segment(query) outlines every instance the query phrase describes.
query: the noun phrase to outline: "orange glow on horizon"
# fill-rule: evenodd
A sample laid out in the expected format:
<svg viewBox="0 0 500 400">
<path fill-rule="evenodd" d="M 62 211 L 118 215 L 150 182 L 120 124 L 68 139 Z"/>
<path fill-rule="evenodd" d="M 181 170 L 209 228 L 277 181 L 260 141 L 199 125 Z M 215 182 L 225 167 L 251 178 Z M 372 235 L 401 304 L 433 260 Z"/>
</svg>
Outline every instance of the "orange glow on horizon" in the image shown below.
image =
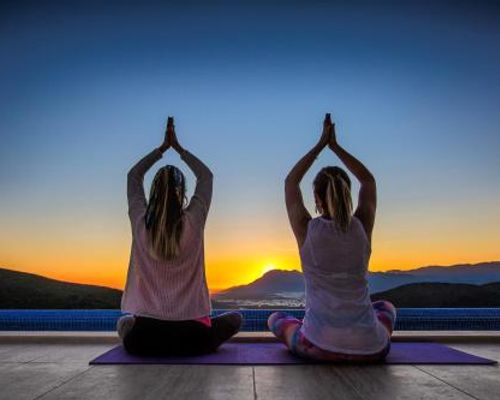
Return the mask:
<svg viewBox="0 0 500 400">
<path fill-rule="evenodd" d="M 0 267 L 42 275 L 47 277 L 71 282 L 93 284 L 122 289 L 126 278 L 130 251 L 130 233 L 126 221 L 105 228 L 78 221 L 77 226 L 53 225 L 50 232 L 43 228 L 44 224 L 34 224 L 30 231 L 16 230 L 16 224 L 10 224 L 12 229 L 0 233 Z M 438 224 L 431 218 L 407 221 L 402 218 L 380 218 L 375 229 L 370 271 L 384 271 L 396 269 L 406 270 L 429 265 L 449 265 L 500 260 L 500 250 L 498 246 L 498 237 L 499 216 L 490 214 L 468 222 L 467 230 L 463 228 L 464 221 L 448 216 L 441 215 Z M 212 292 L 251 282 L 272 269 L 300 270 L 300 262 L 296 244 L 287 225 L 276 223 L 277 228 L 246 229 L 236 230 L 221 224 L 215 233 L 209 228 L 206 234 L 206 268 L 209 287 Z"/>
<path fill-rule="evenodd" d="M 87 267 L 83 269 L 69 269 L 60 264 L 57 268 L 49 267 L 45 262 L 34 265 L 26 264 L 22 268 L 19 264 L 2 262 L 0 266 L 13 270 L 41 275 L 50 278 L 70 282 L 103 286 L 119 289 L 123 289 L 127 270 L 122 265 L 96 264 L 93 268 Z M 264 274 L 272 270 L 301 270 L 299 265 L 281 268 L 272 264 L 257 262 L 247 264 L 245 260 L 227 260 L 219 263 L 211 263 L 207 265 L 207 278 L 211 294 L 235 286 L 247 284 L 259 278 Z M 377 266 L 376 262 L 381 262 L 379 257 L 370 264 L 370 272 L 381 272 L 395 269 L 406 270 L 431 265 L 450 265 L 466 263 L 475 263 L 499 260 L 499 256 L 492 253 L 490 258 L 463 258 L 450 256 L 431 259 L 416 253 L 413 259 L 421 262 L 412 263 L 411 260 L 393 258 L 391 264 L 387 264 L 383 267 Z M 73 260 L 72 266 L 78 265 L 77 261 Z M 124 265 L 128 266 L 128 260 Z"/>
</svg>

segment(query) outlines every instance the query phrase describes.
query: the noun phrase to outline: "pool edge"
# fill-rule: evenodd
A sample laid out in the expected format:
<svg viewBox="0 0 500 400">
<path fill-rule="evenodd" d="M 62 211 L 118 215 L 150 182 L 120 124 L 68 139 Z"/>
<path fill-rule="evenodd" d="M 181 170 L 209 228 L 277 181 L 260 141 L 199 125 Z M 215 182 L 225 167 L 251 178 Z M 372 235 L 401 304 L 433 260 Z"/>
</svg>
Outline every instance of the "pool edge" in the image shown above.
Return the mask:
<svg viewBox="0 0 500 400">
<path fill-rule="evenodd" d="M 82 331 L 0 331 L 0 344 L 9 343 L 40 343 L 47 344 L 51 343 L 84 344 L 119 344 L 119 338 L 116 332 Z M 393 341 L 430 341 L 449 342 L 500 343 L 500 331 L 395 331 L 392 338 Z M 243 342 L 272 342 L 277 340 L 270 332 L 262 332 L 241 332 L 234 336 L 230 341 Z"/>
</svg>

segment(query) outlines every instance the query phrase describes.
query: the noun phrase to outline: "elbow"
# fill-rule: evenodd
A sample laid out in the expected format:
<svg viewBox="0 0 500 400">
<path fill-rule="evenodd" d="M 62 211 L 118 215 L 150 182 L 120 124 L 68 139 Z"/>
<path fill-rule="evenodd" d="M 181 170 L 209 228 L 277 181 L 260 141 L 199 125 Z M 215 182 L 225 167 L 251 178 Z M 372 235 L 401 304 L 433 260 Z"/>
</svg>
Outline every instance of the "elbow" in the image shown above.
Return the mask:
<svg viewBox="0 0 500 400">
<path fill-rule="evenodd" d="M 133 168 L 127 173 L 127 185 L 130 187 L 134 186 L 138 183 L 140 183 L 142 182 L 142 178 L 138 172 Z"/>
<path fill-rule="evenodd" d="M 362 184 L 368 184 L 375 185 L 376 183 L 375 177 L 370 173 L 369 172 L 366 176 L 365 175 L 361 181 Z"/>
<path fill-rule="evenodd" d="M 290 175 L 286 177 L 284 181 L 284 187 L 285 193 L 290 193 L 296 190 L 298 183 L 296 179 L 292 176 L 290 176 Z"/>
<path fill-rule="evenodd" d="M 134 177 L 135 175 L 136 177 L 136 169 L 137 168 L 133 167 L 128 171 L 127 175 L 127 179 L 128 177 L 129 179 Z"/>
<path fill-rule="evenodd" d="M 206 170 L 204 174 L 203 179 L 209 181 L 213 181 L 214 177 L 213 173 L 209 170 Z"/>
<path fill-rule="evenodd" d="M 209 170 L 207 170 L 197 176 L 197 181 L 202 182 L 213 182 L 214 177 L 213 173 Z"/>
<path fill-rule="evenodd" d="M 285 188 L 297 185 L 298 181 L 295 176 L 291 175 L 293 174 L 288 174 L 285 179 L 284 182 Z"/>
<path fill-rule="evenodd" d="M 286 192 L 291 185 L 291 181 L 289 177 L 290 176 L 287 176 L 284 181 L 284 185 L 285 191 Z"/>
</svg>

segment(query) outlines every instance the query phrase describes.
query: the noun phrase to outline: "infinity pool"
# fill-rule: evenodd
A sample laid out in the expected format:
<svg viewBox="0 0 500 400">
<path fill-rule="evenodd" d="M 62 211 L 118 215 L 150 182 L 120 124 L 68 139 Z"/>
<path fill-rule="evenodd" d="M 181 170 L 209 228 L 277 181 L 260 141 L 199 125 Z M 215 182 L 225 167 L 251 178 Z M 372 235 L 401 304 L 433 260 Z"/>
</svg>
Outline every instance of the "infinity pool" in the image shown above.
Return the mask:
<svg viewBox="0 0 500 400">
<path fill-rule="evenodd" d="M 0 310 L 0 331 L 114 331 L 117 319 L 123 314 L 118 310 Z M 458 309 L 446 308 L 399 308 L 396 330 L 500 330 L 500 308 L 462 308 Z M 250 309 L 240 310 L 244 317 L 243 331 L 267 331 L 266 321 L 270 313 L 278 310 Z M 302 318 L 304 314 L 304 309 L 284 310 L 298 318 Z M 217 315 L 230 310 L 214 309 L 212 315 Z"/>
</svg>

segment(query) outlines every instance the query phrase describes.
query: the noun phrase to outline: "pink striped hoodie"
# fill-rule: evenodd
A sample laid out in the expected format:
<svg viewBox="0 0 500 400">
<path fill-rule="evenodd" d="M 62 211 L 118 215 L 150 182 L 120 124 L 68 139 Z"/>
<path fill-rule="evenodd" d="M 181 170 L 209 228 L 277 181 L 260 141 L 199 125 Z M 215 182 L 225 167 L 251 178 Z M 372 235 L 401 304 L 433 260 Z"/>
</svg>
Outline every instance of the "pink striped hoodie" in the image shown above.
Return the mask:
<svg viewBox="0 0 500 400">
<path fill-rule="evenodd" d="M 157 261 L 149 253 L 147 247 L 147 235 L 144 218 L 147 205 L 143 184 L 144 175 L 162 156 L 161 150 L 155 149 L 138 162 L 128 173 L 127 182 L 128 210 L 132 231 L 132 244 L 126 284 L 121 303 L 121 310 L 136 315 L 164 320 L 186 320 L 199 319 L 206 322 L 211 310 L 210 298 L 206 281 L 204 259 L 204 228 L 212 196 L 212 173 L 200 160 L 186 150 L 181 153 L 181 158 L 195 174 L 197 181 L 194 194 L 183 214 L 184 224 L 179 245 L 179 254 L 173 261 Z"/>
</svg>

